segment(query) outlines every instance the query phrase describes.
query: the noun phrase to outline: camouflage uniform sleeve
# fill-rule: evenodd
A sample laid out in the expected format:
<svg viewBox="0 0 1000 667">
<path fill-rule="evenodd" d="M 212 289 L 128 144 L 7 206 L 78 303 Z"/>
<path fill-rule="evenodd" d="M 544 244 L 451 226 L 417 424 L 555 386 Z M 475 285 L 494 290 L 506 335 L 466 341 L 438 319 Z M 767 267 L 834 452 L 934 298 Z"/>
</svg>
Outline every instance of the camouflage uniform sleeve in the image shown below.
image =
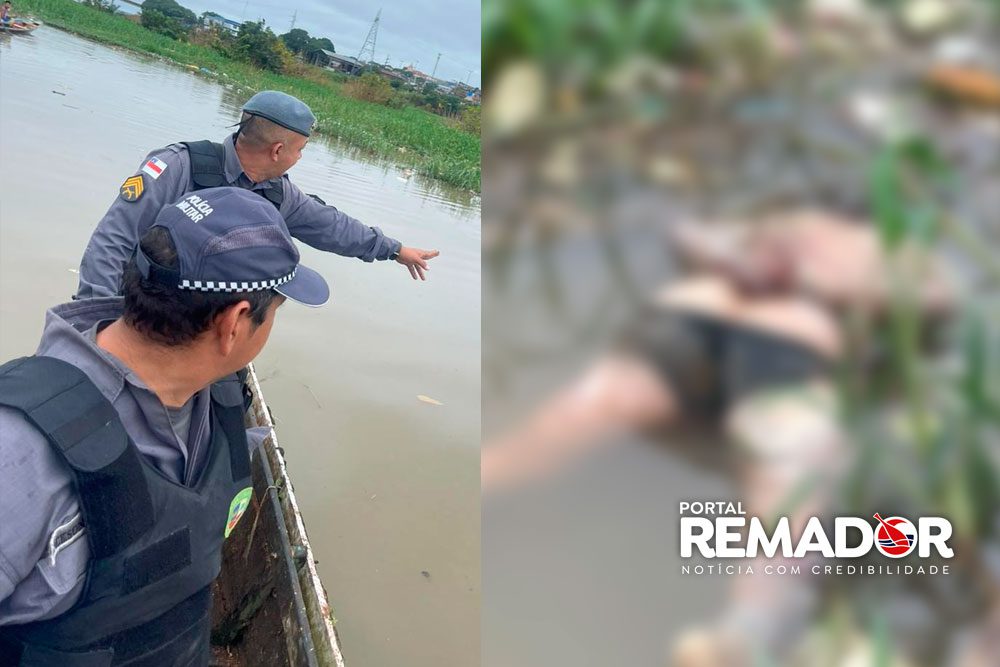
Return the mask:
<svg viewBox="0 0 1000 667">
<path fill-rule="evenodd" d="M 92 234 L 80 264 L 78 290 L 75 298 L 80 299 L 118 295 L 124 267 L 142 235 L 152 224 L 157 214 L 164 206 L 177 200 L 188 190 L 190 181 L 190 162 L 186 149 L 178 143 L 152 152 L 142 162 L 131 177 L 121 184 L 117 197 Z M 154 157 L 163 164 L 162 172 L 155 178 L 147 171 L 143 172 L 143 166 Z M 134 199 L 137 185 L 134 181 L 141 178 L 142 192 Z"/>
</svg>

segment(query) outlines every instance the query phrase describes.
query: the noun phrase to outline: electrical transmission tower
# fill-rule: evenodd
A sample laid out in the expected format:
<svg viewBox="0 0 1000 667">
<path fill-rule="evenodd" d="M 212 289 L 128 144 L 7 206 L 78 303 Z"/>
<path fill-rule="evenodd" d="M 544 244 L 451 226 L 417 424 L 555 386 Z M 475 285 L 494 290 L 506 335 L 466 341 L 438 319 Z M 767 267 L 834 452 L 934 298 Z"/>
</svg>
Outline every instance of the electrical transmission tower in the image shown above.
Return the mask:
<svg viewBox="0 0 1000 667">
<path fill-rule="evenodd" d="M 374 60 L 374 54 L 378 30 L 380 19 L 381 9 L 379 9 L 358 55 L 357 60 L 362 63 L 368 62 Z"/>
</svg>

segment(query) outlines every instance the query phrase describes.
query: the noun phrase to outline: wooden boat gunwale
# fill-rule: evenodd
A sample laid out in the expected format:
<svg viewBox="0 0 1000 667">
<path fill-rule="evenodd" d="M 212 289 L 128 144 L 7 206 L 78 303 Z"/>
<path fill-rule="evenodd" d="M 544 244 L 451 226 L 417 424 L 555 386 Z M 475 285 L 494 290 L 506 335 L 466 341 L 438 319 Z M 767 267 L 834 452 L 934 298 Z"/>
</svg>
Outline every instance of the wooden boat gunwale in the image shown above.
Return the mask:
<svg viewBox="0 0 1000 667">
<path fill-rule="evenodd" d="M 315 556 L 310 545 L 270 411 L 263 398 L 257 373 L 251 364 L 245 383 L 252 393 L 253 400 L 245 415 L 245 426 L 267 428 L 267 435 L 252 459 L 253 491 L 249 506 L 224 545 L 222 569 L 213 586 L 213 617 L 212 621 L 213 667 L 345 667 L 328 600 L 317 570 Z"/>
<path fill-rule="evenodd" d="M 344 662 L 335 628 L 333 624 L 331 609 L 316 566 L 316 559 L 310 544 L 282 451 L 279 446 L 274 423 L 269 409 L 264 401 L 258 377 L 251 363 L 247 381 L 253 394 L 253 402 L 249 411 L 254 425 L 269 428 L 271 432 L 262 445 L 262 453 L 266 454 L 270 469 L 276 480 L 280 480 L 280 491 L 272 489 L 281 509 L 290 543 L 304 547 L 305 551 L 303 566 L 296 569 L 314 644 L 322 664 L 329 664 L 344 667 Z"/>
</svg>

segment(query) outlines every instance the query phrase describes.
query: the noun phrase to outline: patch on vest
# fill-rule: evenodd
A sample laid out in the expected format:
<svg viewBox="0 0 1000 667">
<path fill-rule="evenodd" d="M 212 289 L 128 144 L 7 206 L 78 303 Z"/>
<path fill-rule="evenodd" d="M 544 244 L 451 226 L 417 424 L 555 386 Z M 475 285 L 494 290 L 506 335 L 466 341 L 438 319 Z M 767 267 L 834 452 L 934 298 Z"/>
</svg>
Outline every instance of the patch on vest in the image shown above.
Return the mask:
<svg viewBox="0 0 1000 667">
<path fill-rule="evenodd" d="M 228 538 L 230 534 L 242 517 L 249 505 L 252 497 L 252 487 L 247 487 L 240 491 L 233 499 L 230 506 L 224 537 Z"/>
<path fill-rule="evenodd" d="M 68 547 L 84 535 L 84 531 L 85 527 L 83 521 L 82 513 L 78 512 L 65 523 L 57 527 L 50 536 L 48 545 L 45 555 L 49 560 L 51 565 L 55 566 L 57 555 L 63 550 Z"/>
<path fill-rule="evenodd" d="M 142 195 L 144 190 L 144 183 L 143 176 L 139 174 L 126 179 L 121 186 L 120 191 L 120 196 L 123 200 L 131 202 L 137 201 Z"/>
</svg>

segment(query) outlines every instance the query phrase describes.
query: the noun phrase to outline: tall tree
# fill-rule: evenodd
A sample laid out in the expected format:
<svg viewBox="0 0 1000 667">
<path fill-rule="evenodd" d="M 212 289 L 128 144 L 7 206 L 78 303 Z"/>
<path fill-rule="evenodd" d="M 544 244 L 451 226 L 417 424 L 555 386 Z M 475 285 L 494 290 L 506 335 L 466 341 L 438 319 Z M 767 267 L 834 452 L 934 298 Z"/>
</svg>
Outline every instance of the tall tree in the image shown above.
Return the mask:
<svg viewBox="0 0 1000 667">
<path fill-rule="evenodd" d="M 152 12 L 156 12 L 176 21 L 184 27 L 188 29 L 194 26 L 199 21 L 193 11 L 184 7 L 174 0 L 145 0 L 142 7 L 144 13 L 148 11 Z"/>
<path fill-rule="evenodd" d="M 308 61 L 312 62 L 320 57 L 319 53 L 321 49 L 326 51 L 335 52 L 334 44 L 327 38 L 311 38 L 302 53 L 303 57 Z M 326 58 L 321 58 L 324 62 Z"/>
<path fill-rule="evenodd" d="M 296 28 L 280 36 L 281 39 L 291 52 L 298 54 L 302 54 L 310 44 L 313 41 L 306 30 L 300 28 Z"/>
<path fill-rule="evenodd" d="M 241 24 L 235 39 L 235 45 L 234 50 L 238 57 L 259 67 L 277 72 L 281 72 L 283 66 L 279 46 L 281 42 L 277 36 L 265 25 L 264 21 L 254 22 L 248 21 Z"/>
</svg>

